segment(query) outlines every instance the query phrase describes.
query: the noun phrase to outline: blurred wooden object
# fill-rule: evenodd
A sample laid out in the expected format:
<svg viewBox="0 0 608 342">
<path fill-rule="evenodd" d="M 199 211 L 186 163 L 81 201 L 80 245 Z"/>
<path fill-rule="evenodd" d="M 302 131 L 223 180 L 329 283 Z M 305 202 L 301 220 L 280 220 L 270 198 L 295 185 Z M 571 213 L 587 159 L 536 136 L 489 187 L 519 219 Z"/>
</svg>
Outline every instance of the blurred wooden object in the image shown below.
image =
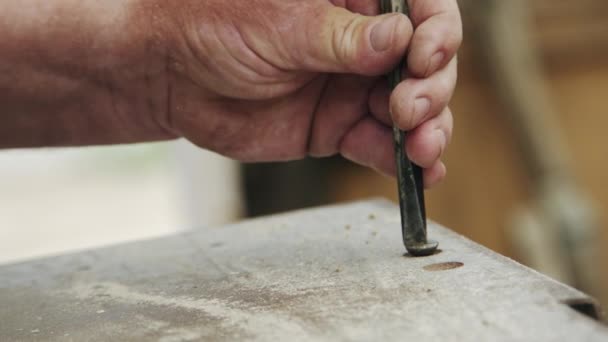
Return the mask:
<svg viewBox="0 0 608 342">
<path fill-rule="evenodd" d="M 571 0 L 565 1 L 543 0 L 526 1 L 527 6 L 531 9 L 535 25 L 535 30 L 531 32 L 533 40 L 537 43 L 547 62 L 553 66 L 559 65 L 564 66 L 570 64 L 580 65 L 584 63 L 593 63 L 606 65 L 604 61 L 608 55 L 608 32 L 606 24 L 608 17 L 608 2 L 603 0 Z"/>
<path fill-rule="evenodd" d="M 554 107 L 552 97 L 548 92 L 546 79 L 535 44 L 531 40 L 530 30 L 531 16 L 529 4 L 522 0 L 501 1 L 497 0 L 484 0 L 483 5 L 476 1 L 471 1 L 476 37 L 481 46 L 478 50 L 499 97 L 517 132 L 516 140 L 526 161 L 526 170 L 533 183 L 533 199 L 522 205 L 518 217 L 510 232 L 519 256 L 523 261 L 537 269 L 558 279 L 593 293 L 599 283 L 596 277 L 598 264 L 596 240 L 598 228 L 595 212 L 587 195 L 579 186 L 571 171 L 569 152 L 563 141 L 561 127 L 556 121 L 559 110 Z"/>
</svg>

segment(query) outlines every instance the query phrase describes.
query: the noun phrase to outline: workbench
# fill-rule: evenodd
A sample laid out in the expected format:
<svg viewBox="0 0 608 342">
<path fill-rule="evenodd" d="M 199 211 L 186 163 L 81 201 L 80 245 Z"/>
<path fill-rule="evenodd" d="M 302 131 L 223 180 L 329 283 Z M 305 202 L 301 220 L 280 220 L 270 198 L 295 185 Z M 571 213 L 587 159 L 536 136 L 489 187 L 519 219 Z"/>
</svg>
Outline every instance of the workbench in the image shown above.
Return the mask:
<svg viewBox="0 0 608 342">
<path fill-rule="evenodd" d="M 106 341 L 129 340 L 187 341 L 192 340 L 332 341 L 345 340 L 391 341 L 518 341 L 608 341 L 608 329 L 600 322 L 601 312 L 593 300 L 581 292 L 550 279 L 509 259 L 496 254 L 437 224 L 429 223 L 429 236 L 440 243 L 440 252 L 428 257 L 415 258 L 404 255 L 398 207 L 383 199 L 319 208 L 251 220 L 223 227 L 203 229 L 169 237 L 130 243 L 0 267 L 0 341 Z"/>
</svg>

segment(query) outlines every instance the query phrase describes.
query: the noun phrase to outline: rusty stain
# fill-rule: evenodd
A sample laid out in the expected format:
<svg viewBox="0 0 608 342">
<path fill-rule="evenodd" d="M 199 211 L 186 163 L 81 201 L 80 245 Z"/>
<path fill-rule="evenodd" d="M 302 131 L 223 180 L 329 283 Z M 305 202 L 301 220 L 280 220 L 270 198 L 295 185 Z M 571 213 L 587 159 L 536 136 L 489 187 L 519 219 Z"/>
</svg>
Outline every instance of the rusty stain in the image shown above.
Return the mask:
<svg viewBox="0 0 608 342">
<path fill-rule="evenodd" d="M 465 265 L 461 262 L 445 262 L 441 263 L 437 263 L 428 265 L 423 267 L 424 270 L 429 271 L 442 271 L 449 270 L 457 268 L 464 266 Z"/>
</svg>

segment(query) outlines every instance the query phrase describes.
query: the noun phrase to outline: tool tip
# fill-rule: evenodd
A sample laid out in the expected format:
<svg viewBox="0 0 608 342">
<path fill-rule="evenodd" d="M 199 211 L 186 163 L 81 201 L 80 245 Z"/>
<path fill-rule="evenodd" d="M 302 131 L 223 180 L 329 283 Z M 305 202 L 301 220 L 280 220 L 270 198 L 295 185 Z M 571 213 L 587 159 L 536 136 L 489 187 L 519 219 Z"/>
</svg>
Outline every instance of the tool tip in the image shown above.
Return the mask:
<svg viewBox="0 0 608 342">
<path fill-rule="evenodd" d="M 434 254 L 437 249 L 438 245 L 439 244 L 435 241 L 430 240 L 425 243 L 415 244 L 417 245 L 406 246 L 406 248 L 409 254 L 414 257 L 427 256 Z"/>
</svg>

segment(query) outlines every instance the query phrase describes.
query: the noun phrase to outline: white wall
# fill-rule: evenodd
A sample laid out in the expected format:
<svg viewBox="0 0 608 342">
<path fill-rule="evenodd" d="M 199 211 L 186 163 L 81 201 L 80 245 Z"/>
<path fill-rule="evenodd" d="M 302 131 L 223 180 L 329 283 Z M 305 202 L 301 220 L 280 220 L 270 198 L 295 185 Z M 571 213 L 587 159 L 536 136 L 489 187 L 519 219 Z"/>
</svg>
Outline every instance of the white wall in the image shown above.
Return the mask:
<svg viewBox="0 0 608 342">
<path fill-rule="evenodd" d="M 0 263 L 8 263 L 46 255 L 170 234 L 193 227 L 200 227 L 236 219 L 240 211 L 240 198 L 237 164 L 191 146 L 184 142 L 173 142 L 124 146 L 63 149 L 21 150 L 0 151 Z"/>
</svg>

